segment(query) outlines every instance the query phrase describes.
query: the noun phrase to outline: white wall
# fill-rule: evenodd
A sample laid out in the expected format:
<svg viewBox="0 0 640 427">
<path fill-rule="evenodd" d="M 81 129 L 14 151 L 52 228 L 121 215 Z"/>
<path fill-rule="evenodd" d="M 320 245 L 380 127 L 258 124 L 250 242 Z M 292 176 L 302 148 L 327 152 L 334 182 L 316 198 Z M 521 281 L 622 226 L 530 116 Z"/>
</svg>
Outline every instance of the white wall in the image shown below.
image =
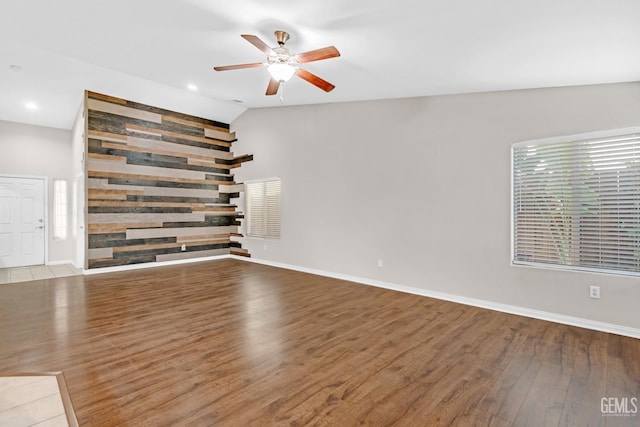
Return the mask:
<svg viewBox="0 0 640 427">
<path fill-rule="evenodd" d="M 71 237 L 74 241 L 73 248 L 73 261 L 75 266 L 80 269 L 84 269 L 86 261 L 85 256 L 86 251 L 85 242 L 85 220 L 86 180 L 84 164 L 85 156 L 85 134 L 86 130 L 85 111 L 84 97 L 75 119 L 74 124 L 71 130 L 71 151 L 72 179 L 71 183 L 72 193 L 72 197 L 70 201 L 72 208 L 70 211 L 72 225 L 70 229 L 71 233 Z"/>
<path fill-rule="evenodd" d="M 237 182 L 280 175 L 282 182 L 282 237 L 280 241 L 243 240 L 255 258 L 392 283 L 640 329 L 637 303 L 640 299 L 640 279 L 617 276 L 510 266 L 510 145 L 515 141 L 640 125 L 640 83 L 633 83 L 429 97 L 422 98 L 249 110 L 232 124 L 240 139 L 233 147 L 237 154 L 254 153 L 254 161 L 245 164 L 237 173 Z M 601 285 L 601 300 L 588 298 L 588 284 Z M 377 268 L 377 259 L 384 259 L 384 268 Z"/>
<path fill-rule="evenodd" d="M 53 240 L 53 179 L 66 179 L 69 184 L 69 190 L 72 182 L 71 161 L 71 131 L 3 121 L 0 121 L 0 173 L 16 175 L 41 176 L 48 176 L 48 199 L 49 203 L 48 212 L 48 262 L 65 261 L 72 260 L 74 243 L 72 239 L 58 240 Z M 71 212 L 70 205 L 67 212 Z"/>
</svg>

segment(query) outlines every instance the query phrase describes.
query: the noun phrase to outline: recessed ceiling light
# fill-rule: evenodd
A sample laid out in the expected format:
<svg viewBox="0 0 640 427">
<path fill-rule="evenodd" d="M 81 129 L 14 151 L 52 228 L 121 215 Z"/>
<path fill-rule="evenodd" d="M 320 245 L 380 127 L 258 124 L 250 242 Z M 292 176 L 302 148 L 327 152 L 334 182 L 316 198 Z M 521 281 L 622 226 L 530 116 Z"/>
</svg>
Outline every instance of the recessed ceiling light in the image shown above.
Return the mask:
<svg viewBox="0 0 640 427">
<path fill-rule="evenodd" d="M 21 66 L 17 65 L 13 64 L 15 65 L 10 65 L 9 68 L 12 71 L 18 73 L 23 71 L 23 68 Z"/>
<path fill-rule="evenodd" d="M 25 105 L 25 107 L 27 110 L 34 111 L 38 110 L 38 105 L 33 102 L 26 102 Z"/>
<path fill-rule="evenodd" d="M 193 91 L 197 91 L 198 89 L 198 87 L 196 85 L 192 84 L 188 84 L 187 86 L 188 90 Z"/>
</svg>

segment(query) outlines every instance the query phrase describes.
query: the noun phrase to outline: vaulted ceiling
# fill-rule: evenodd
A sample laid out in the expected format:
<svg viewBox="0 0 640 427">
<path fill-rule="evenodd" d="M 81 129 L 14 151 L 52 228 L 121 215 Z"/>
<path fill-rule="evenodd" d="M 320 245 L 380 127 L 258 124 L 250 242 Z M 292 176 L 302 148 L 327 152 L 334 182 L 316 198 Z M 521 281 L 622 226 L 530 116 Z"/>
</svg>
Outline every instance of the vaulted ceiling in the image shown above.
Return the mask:
<svg viewBox="0 0 640 427">
<path fill-rule="evenodd" d="M 223 2 L 210 0 L 18 0 L 0 2 L 0 119 L 70 129 L 85 89 L 231 123 L 248 108 L 282 106 L 280 96 L 264 96 L 269 77 L 265 67 L 215 73 L 212 66 L 264 61 L 264 54 L 239 36 L 250 33 L 275 46 L 274 30 L 287 30 L 292 36 L 286 46 L 298 53 L 334 44 L 343 56 L 308 64 L 304 67 L 337 86 L 328 94 L 296 77 L 284 85 L 284 105 L 307 104 L 473 92 L 636 81 L 640 80 L 640 1 L 634 0 L 236 0 Z"/>
</svg>

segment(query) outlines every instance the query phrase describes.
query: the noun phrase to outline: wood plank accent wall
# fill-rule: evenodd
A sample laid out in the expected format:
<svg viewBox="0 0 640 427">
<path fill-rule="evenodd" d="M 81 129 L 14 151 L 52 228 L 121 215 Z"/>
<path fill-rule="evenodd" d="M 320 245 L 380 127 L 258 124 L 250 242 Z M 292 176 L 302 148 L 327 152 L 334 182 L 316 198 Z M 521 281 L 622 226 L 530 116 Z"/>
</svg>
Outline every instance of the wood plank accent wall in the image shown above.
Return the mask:
<svg viewBox="0 0 640 427">
<path fill-rule="evenodd" d="M 244 186 L 235 182 L 232 170 L 253 159 L 252 155 L 234 156 L 230 149 L 236 137 L 227 124 L 170 111 L 87 91 L 85 95 L 86 116 L 87 236 L 87 268 L 95 268 L 227 254 L 250 256 L 234 238 L 241 237 L 238 227 L 242 216 L 233 202 Z"/>
</svg>

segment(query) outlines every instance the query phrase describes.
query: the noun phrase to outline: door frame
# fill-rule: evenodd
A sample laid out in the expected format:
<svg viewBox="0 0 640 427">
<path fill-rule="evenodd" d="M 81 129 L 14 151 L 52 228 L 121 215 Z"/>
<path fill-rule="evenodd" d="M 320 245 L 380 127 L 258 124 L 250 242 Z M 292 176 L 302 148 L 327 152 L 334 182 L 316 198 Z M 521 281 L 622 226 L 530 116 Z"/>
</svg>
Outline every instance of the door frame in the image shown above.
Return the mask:
<svg viewBox="0 0 640 427">
<path fill-rule="evenodd" d="M 86 195 L 87 191 L 86 186 L 86 180 L 84 171 L 76 175 L 74 184 L 75 188 L 75 195 L 76 199 L 73 208 L 76 211 L 72 223 L 75 227 L 75 244 L 74 259 L 73 263 L 78 269 L 85 270 L 86 256 L 86 242 L 88 241 L 85 226 L 86 228 L 86 220 L 87 216 L 86 211 Z M 80 183 L 82 183 L 82 187 L 80 187 Z"/>
<path fill-rule="evenodd" d="M 50 234 L 49 219 L 49 178 L 46 176 L 32 175 L 28 175 L 5 173 L 0 173 L 0 177 L 8 178 L 31 179 L 43 180 L 44 190 L 44 224 L 45 228 L 44 243 L 44 265 L 49 265 L 49 238 Z"/>
</svg>

